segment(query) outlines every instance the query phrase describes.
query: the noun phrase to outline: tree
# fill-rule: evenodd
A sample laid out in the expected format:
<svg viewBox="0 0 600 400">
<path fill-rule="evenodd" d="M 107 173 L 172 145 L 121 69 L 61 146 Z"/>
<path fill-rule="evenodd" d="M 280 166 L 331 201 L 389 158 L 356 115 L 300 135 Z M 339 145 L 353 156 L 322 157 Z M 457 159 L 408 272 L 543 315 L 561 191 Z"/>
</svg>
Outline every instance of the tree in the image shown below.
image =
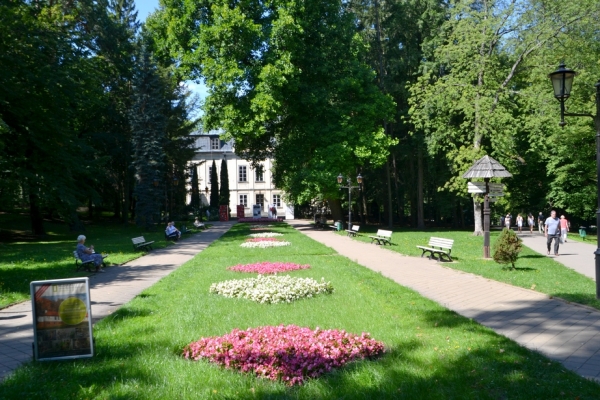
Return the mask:
<svg viewBox="0 0 600 400">
<path fill-rule="evenodd" d="M 165 158 L 164 147 L 166 143 L 166 119 L 164 113 L 164 105 L 165 99 L 162 84 L 158 75 L 158 70 L 146 46 L 142 44 L 137 68 L 134 76 L 133 101 L 129 117 L 132 130 L 133 164 L 135 171 L 136 184 L 134 192 L 137 199 L 135 209 L 136 224 L 147 229 L 154 229 L 154 224 L 159 222 L 160 208 L 160 198 L 165 182 L 161 182 L 161 177 L 165 176 Z M 156 180 L 162 188 L 153 184 Z"/>
<path fill-rule="evenodd" d="M 200 192 L 198 178 L 198 165 L 196 164 L 191 167 L 191 199 L 190 204 L 192 208 L 196 210 L 196 213 L 200 209 L 201 203 L 200 196 Z"/>
<path fill-rule="evenodd" d="M 496 262 L 502 264 L 511 264 L 511 269 L 515 269 L 515 264 L 522 249 L 522 241 L 513 230 L 504 228 L 500 235 L 494 244 L 493 253 L 493 257 Z"/>
<path fill-rule="evenodd" d="M 218 208 L 219 204 L 219 187 L 217 171 L 216 164 L 215 160 L 213 160 L 210 176 L 211 191 L 210 194 L 210 208 Z"/>
<path fill-rule="evenodd" d="M 224 205 L 229 206 L 230 202 L 230 198 L 229 181 L 226 158 L 224 158 L 221 162 L 220 178 L 220 182 L 221 186 L 220 185 L 219 200 L 219 205 Z"/>
</svg>

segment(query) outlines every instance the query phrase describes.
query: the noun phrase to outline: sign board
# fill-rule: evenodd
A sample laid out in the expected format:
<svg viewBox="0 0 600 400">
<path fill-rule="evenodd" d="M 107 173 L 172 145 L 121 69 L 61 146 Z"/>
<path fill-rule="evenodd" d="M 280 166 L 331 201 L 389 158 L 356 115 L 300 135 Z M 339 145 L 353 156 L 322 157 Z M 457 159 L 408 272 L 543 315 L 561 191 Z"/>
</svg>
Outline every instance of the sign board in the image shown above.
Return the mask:
<svg viewBox="0 0 600 400">
<path fill-rule="evenodd" d="M 237 208 L 237 218 L 244 218 L 245 216 L 245 207 L 242 205 L 238 205 Z"/>
<path fill-rule="evenodd" d="M 224 221 L 229 221 L 229 207 L 226 205 L 220 205 L 219 212 L 219 220 L 223 222 Z"/>
<path fill-rule="evenodd" d="M 468 193 L 472 193 L 485 194 L 486 192 L 486 186 L 485 182 L 468 182 Z M 494 195 L 503 196 L 503 184 L 499 183 L 488 183 L 489 193 Z"/>
<path fill-rule="evenodd" d="M 285 218 L 286 220 L 290 219 L 293 220 L 294 218 L 294 205 L 292 204 L 286 204 L 285 213 Z"/>
<path fill-rule="evenodd" d="M 262 205 L 258 204 L 254 204 L 253 207 L 253 218 L 261 218 L 262 209 Z"/>
<path fill-rule="evenodd" d="M 87 277 L 66 279 L 39 281 L 30 282 L 34 338 L 34 358 L 41 361 L 93 357 L 94 351 L 93 346 L 92 323 L 89 289 L 89 281 Z"/>
</svg>

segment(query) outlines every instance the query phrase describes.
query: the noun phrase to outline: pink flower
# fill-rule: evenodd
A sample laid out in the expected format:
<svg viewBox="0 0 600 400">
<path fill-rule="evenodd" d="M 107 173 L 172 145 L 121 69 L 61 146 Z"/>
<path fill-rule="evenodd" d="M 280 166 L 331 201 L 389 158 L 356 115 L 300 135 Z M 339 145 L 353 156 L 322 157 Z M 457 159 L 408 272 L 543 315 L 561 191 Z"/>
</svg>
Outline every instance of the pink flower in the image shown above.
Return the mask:
<svg viewBox="0 0 600 400">
<path fill-rule="evenodd" d="M 252 238 L 250 239 L 246 239 L 246 242 L 276 242 L 281 240 L 274 238 Z"/>
<path fill-rule="evenodd" d="M 358 358 L 371 358 L 381 355 L 384 351 L 383 343 L 370 338 L 368 334 L 363 333 L 360 337 L 356 335 L 348 335 L 345 331 L 312 329 L 291 325 L 257 327 L 243 331 L 236 329 L 223 336 L 203 338 L 186 346 L 183 350 L 183 358 L 197 360 L 204 358 L 230 369 L 236 369 L 245 372 L 252 372 L 257 376 L 275 380 L 281 380 L 290 386 L 302 384 L 306 378 L 315 378 L 335 367 L 340 367 Z"/>
<path fill-rule="evenodd" d="M 291 263 L 277 262 L 261 262 L 259 263 L 250 264 L 244 265 L 237 265 L 227 268 L 230 270 L 239 272 L 243 272 L 265 274 L 271 274 L 295 270 L 306 269 L 311 267 L 308 265 L 303 265 Z"/>
</svg>

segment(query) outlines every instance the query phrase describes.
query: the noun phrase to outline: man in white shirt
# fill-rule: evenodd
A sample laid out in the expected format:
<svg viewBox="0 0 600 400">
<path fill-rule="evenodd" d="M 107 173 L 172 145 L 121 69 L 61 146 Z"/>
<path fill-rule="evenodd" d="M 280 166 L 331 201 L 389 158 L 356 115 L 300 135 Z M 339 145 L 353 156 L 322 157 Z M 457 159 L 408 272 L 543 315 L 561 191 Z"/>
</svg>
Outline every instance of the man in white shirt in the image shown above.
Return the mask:
<svg viewBox="0 0 600 400">
<path fill-rule="evenodd" d="M 556 217 L 556 211 L 552 210 L 550 217 L 546 219 L 545 224 L 545 235 L 547 239 L 547 254 L 550 255 L 551 244 L 553 239 L 555 240 L 554 245 L 554 255 L 558 256 L 560 232 L 560 219 Z"/>
<path fill-rule="evenodd" d="M 167 239 L 171 238 L 175 239 L 179 239 L 181 236 L 181 232 L 175 227 L 173 222 L 168 222 L 168 223 L 167 227 L 165 231 L 167 238 Z"/>
</svg>

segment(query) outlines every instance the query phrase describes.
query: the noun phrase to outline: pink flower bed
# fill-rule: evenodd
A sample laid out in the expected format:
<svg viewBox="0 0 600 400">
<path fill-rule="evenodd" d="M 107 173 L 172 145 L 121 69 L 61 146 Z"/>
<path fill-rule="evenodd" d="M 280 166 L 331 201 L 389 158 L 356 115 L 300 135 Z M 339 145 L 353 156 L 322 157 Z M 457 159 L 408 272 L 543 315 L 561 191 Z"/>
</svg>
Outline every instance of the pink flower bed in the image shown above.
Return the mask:
<svg viewBox="0 0 600 400">
<path fill-rule="evenodd" d="M 302 384 L 306 378 L 316 378 L 334 368 L 338 368 L 355 359 L 369 358 L 381 355 L 384 351 L 383 343 L 370 338 L 369 334 L 363 332 L 360 336 L 338 330 L 320 330 L 290 325 L 286 325 L 251 328 L 244 331 L 236 329 L 224 336 L 203 338 L 186 346 L 183 351 L 183 356 L 187 359 L 199 360 L 204 358 L 228 368 L 253 373 L 258 376 L 274 380 L 281 380 L 290 386 Z"/>
<path fill-rule="evenodd" d="M 283 222 L 283 217 L 271 218 L 264 217 L 260 218 L 253 218 L 247 217 L 249 218 L 238 218 L 238 222 L 241 223 L 266 223 L 279 222 Z"/>
<path fill-rule="evenodd" d="M 276 242 L 281 240 L 274 238 L 252 238 L 250 239 L 246 239 L 246 242 Z"/>
<path fill-rule="evenodd" d="M 238 265 L 227 268 L 232 271 L 243 272 L 265 274 L 271 274 L 295 270 L 306 269 L 311 267 L 308 265 L 303 265 L 291 263 L 273 262 L 262 262 L 258 263 L 243 265 Z"/>
</svg>

